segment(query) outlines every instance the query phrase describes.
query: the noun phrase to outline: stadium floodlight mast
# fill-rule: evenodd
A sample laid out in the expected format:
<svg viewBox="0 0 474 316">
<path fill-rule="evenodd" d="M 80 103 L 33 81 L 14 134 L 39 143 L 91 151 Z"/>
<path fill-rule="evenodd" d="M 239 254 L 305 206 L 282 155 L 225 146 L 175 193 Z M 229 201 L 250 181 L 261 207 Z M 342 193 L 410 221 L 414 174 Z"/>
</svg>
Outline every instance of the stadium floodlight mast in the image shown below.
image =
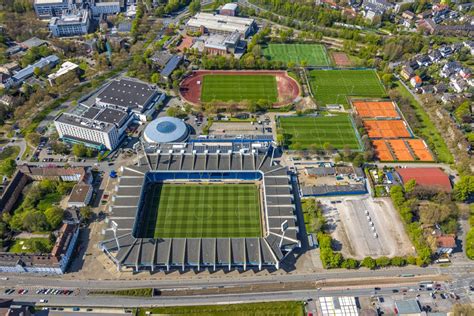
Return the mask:
<svg viewBox="0 0 474 316">
<path fill-rule="evenodd" d="M 118 241 L 117 234 L 118 224 L 114 221 L 111 222 L 111 227 L 114 234 L 114 235 L 117 245 L 118 250 L 120 251 L 120 246 Z"/>
<path fill-rule="evenodd" d="M 288 224 L 288 220 L 285 220 L 281 225 L 282 236 L 281 239 L 279 246 L 280 249 L 282 246 L 283 241 L 285 234 L 286 230 L 287 230 L 289 225 Z"/>
</svg>

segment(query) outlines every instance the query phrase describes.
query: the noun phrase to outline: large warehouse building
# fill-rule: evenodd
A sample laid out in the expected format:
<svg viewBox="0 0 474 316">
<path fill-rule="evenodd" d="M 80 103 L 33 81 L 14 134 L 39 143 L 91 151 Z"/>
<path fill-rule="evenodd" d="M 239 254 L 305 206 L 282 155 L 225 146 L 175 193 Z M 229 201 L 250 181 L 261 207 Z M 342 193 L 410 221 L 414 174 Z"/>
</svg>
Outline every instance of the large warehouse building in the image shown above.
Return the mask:
<svg viewBox="0 0 474 316">
<path fill-rule="evenodd" d="M 245 38 L 252 34 L 256 29 L 256 24 L 254 19 L 231 16 L 215 14 L 205 13 L 201 12 L 190 18 L 190 19 L 186 24 L 187 29 L 194 32 L 198 32 L 216 34 L 229 35 L 235 32 L 240 33 Z"/>
<path fill-rule="evenodd" d="M 103 231 L 104 240 L 98 245 L 110 259 L 116 264 L 118 269 L 148 270 L 193 269 L 242 269 L 279 267 L 282 260 L 297 247 L 300 247 L 295 211 L 294 198 L 287 168 L 277 164 L 273 157 L 274 149 L 270 147 L 263 151 L 253 151 L 249 153 L 227 151 L 227 152 L 204 153 L 190 152 L 179 149 L 149 153 L 142 157 L 137 166 L 123 167 L 116 190 L 108 219 L 109 228 Z M 247 197 L 244 195 L 226 196 L 236 202 L 230 204 L 224 195 L 198 196 L 197 199 L 204 198 L 221 201 L 230 212 L 221 214 L 212 209 L 206 209 L 200 216 L 197 205 L 187 206 L 191 211 L 189 216 L 168 222 L 166 237 L 158 231 L 150 231 L 150 217 L 144 215 L 155 209 L 159 209 L 151 227 L 153 228 L 169 216 L 173 217 L 180 209 L 186 206 L 182 199 L 186 199 L 187 195 L 180 195 L 178 199 L 170 198 L 167 194 L 161 195 L 158 202 L 152 197 L 156 197 L 155 186 L 159 187 L 158 192 L 170 186 L 184 188 L 197 187 L 205 191 L 217 186 L 218 190 L 254 186 L 259 201 L 256 221 L 246 223 L 258 225 L 260 233 L 248 234 L 249 228 L 240 224 L 246 221 L 242 214 L 236 211 L 238 202 Z M 191 228 L 195 221 L 201 221 L 206 231 L 190 231 L 182 227 L 182 222 L 191 222 Z M 222 227 L 222 221 L 231 226 L 237 224 L 240 233 L 237 237 L 228 233 L 226 224 Z M 173 212 L 166 214 L 158 213 L 167 209 L 158 208 L 162 202 Z M 238 218 L 237 223 L 226 221 L 229 216 Z M 209 233 L 213 229 L 222 233 Z"/>
</svg>

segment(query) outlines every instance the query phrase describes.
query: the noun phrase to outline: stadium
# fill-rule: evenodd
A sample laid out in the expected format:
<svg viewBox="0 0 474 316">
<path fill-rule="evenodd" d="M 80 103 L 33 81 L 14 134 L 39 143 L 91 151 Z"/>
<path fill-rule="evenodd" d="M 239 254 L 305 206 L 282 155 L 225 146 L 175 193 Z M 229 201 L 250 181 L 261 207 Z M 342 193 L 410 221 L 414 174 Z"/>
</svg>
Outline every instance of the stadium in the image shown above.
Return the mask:
<svg viewBox="0 0 474 316">
<path fill-rule="evenodd" d="M 274 162 L 274 150 L 271 146 L 263 151 L 239 152 L 228 151 L 202 152 L 178 150 L 157 151 L 143 155 L 137 165 L 122 168 L 108 219 L 109 228 L 103 231 L 105 239 L 98 245 L 116 265 L 118 270 L 131 269 L 136 272 L 143 270 L 154 271 L 177 269 L 185 270 L 192 269 L 261 269 L 273 267 L 278 269 L 282 260 L 294 249 L 300 246 L 291 184 L 287 169 Z"/>
</svg>

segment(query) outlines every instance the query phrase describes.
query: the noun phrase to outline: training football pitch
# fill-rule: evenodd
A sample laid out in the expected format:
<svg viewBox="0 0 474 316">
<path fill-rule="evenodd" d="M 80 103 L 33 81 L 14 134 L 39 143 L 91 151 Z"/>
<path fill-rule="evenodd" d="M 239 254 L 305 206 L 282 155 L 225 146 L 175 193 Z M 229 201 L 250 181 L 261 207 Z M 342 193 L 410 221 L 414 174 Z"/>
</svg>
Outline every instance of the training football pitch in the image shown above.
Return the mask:
<svg viewBox="0 0 474 316">
<path fill-rule="evenodd" d="M 279 122 L 282 132 L 287 140 L 286 143 L 290 150 L 314 150 L 325 149 L 324 143 L 328 143 L 335 149 L 344 149 L 346 146 L 353 150 L 360 150 L 360 145 L 354 128 L 349 115 L 345 114 L 330 116 L 283 116 L 279 117 Z"/>
<path fill-rule="evenodd" d="M 201 102 L 222 101 L 224 102 L 233 101 L 237 102 L 246 100 L 250 101 L 267 100 L 273 103 L 277 101 L 278 95 L 276 79 L 274 75 L 229 75 L 209 74 L 203 76 L 203 81 L 202 85 L 201 98 Z"/>
<path fill-rule="evenodd" d="M 263 49 L 264 56 L 270 60 L 281 61 L 287 63 L 292 62 L 300 66 L 303 60 L 309 66 L 330 66 L 330 61 L 328 57 L 324 46 L 320 44 L 274 44 L 272 43 Z"/>
<path fill-rule="evenodd" d="M 261 237 L 260 206 L 259 191 L 257 185 L 253 184 L 166 184 L 153 184 L 146 195 L 145 210 L 145 238 L 227 238 L 250 237 Z"/>
<path fill-rule="evenodd" d="M 312 70 L 309 74 L 309 79 L 312 91 L 315 98 L 321 105 L 334 104 L 342 104 L 345 108 L 349 108 L 349 104 L 347 98 L 348 96 L 361 97 L 371 97 L 378 98 L 387 96 L 385 90 L 374 70 Z"/>
</svg>

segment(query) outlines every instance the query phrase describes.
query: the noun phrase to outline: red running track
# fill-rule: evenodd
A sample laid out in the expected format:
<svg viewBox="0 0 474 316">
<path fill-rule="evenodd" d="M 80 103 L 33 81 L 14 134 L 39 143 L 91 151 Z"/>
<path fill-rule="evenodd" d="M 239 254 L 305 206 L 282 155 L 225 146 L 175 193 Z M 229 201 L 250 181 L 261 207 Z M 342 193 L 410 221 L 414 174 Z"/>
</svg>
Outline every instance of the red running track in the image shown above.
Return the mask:
<svg viewBox="0 0 474 316">
<path fill-rule="evenodd" d="M 199 70 L 201 71 L 196 71 L 182 81 L 180 85 L 180 94 L 183 99 L 192 104 L 197 105 L 201 105 L 200 96 L 201 98 L 201 89 L 203 81 L 203 76 L 207 74 L 232 75 L 263 75 L 261 74 L 275 75 L 277 82 L 278 100 L 274 105 L 274 107 L 282 107 L 291 103 L 300 95 L 300 89 L 299 84 L 284 71 L 256 71 L 214 70 Z"/>
</svg>

